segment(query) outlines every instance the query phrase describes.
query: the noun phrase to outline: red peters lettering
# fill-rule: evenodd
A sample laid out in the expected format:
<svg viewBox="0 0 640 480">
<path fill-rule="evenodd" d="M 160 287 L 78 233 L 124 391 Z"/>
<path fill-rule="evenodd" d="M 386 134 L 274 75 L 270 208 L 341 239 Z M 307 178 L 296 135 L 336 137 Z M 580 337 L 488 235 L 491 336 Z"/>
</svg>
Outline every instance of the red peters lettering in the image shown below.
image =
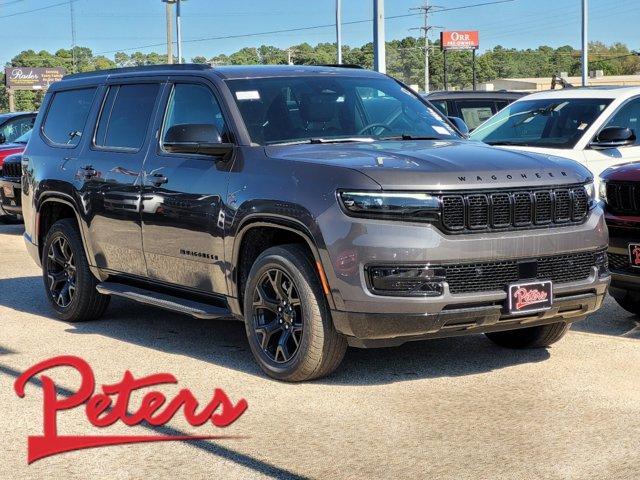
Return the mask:
<svg viewBox="0 0 640 480">
<path fill-rule="evenodd" d="M 513 294 L 516 300 L 516 309 L 520 309 L 529 305 L 542 302 L 546 300 L 548 296 L 547 292 L 542 291 L 535 289 L 527 289 L 523 287 L 519 287 Z"/>
<path fill-rule="evenodd" d="M 102 393 L 95 393 L 95 376 L 89 364 L 77 356 L 59 356 L 41 362 L 28 369 L 15 381 L 14 390 L 19 397 L 24 397 L 26 384 L 39 373 L 43 392 L 43 423 L 44 435 L 28 437 L 28 463 L 49 456 L 69 451 L 96 447 L 131 443 L 184 440 L 229 439 L 242 437 L 226 435 L 214 435 L 194 436 L 190 435 L 84 436 L 57 435 L 57 412 L 84 406 L 87 418 L 93 426 L 101 428 L 110 426 L 119 421 L 129 426 L 135 426 L 144 423 L 154 426 L 166 425 L 180 409 L 191 426 L 201 426 L 209 421 L 216 427 L 227 427 L 236 421 L 249 407 L 245 398 L 233 403 L 222 389 L 217 388 L 208 404 L 201 408 L 199 403 L 189 389 L 182 389 L 170 402 L 162 392 L 151 390 L 145 394 L 137 410 L 129 413 L 129 400 L 133 391 L 165 384 L 178 384 L 177 378 L 168 373 L 159 373 L 137 379 L 127 370 L 121 381 L 111 385 L 102 385 Z M 81 384 L 77 391 L 68 397 L 58 398 L 55 383 L 50 377 L 41 373 L 57 367 L 72 367 L 80 374 Z"/>
</svg>

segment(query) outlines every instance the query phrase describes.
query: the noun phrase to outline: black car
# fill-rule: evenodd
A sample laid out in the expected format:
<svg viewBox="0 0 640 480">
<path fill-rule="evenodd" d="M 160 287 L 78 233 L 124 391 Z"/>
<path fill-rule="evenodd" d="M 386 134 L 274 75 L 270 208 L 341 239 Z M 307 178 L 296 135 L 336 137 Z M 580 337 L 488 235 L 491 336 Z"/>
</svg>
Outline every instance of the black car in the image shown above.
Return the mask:
<svg viewBox="0 0 640 480">
<path fill-rule="evenodd" d="M 310 66 L 231 66 L 176 65 L 142 67 L 71 75 L 50 86 L 22 160 L 22 206 L 27 250 L 43 271 L 44 293 L 57 317 L 69 322 L 102 317 L 112 295 L 202 318 L 233 317 L 244 322 L 248 343 L 257 362 L 267 374 L 280 380 L 299 381 L 328 375 L 339 366 L 347 347 L 391 346 L 426 338 L 482 333 L 502 347 L 543 348 L 559 340 L 573 322 L 600 308 L 609 281 L 605 252 L 607 240 L 602 210 L 593 200 L 592 173 L 570 160 L 497 148 L 464 139 L 453 123 L 407 86 L 383 74 L 362 69 Z"/>
<path fill-rule="evenodd" d="M 10 113 L 0 114 L 0 144 L 11 143 L 32 129 L 37 113 L 38 112 L 12 112 Z"/>
<path fill-rule="evenodd" d="M 22 154 L 18 153 L 6 157 L 0 169 L 0 218 L 3 220 L 8 219 L 12 220 L 18 218 L 21 214 L 21 168 Z"/>
<path fill-rule="evenodd" d="M 445 115 L 451 117 L 458 117 L 463 119 L 467 125 L 470 131 L 472 131 L 489 118 L 509 104 L 527 94 L 522 92 L 502 91 L 437 91 L 425 95 L 426 99 Z"/>
</svg>

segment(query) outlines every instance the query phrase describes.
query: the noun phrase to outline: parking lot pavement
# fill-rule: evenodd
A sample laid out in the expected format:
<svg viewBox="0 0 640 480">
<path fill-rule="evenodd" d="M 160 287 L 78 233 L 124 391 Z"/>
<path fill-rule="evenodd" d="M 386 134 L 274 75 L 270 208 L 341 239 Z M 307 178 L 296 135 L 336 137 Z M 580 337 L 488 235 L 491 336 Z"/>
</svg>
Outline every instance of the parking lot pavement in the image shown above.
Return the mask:
<svg viewBox="0 0 640 480">
<path fill-rule="evenodd" d="M 547 479 L 640 478 L 640 324 L 608 298 L 603 310 L 575 326 L 564 340 L 549 350 L 515 351 L 500 349 L 481 336 L 427 341 L 381 350 L 349 350 L 341 368 L 329 378 L 305 384 L 280 384 L 262 375 L 250 355 L 241 323 L 231 321 L 205 322 L 124 301 L 113 301 L 103 320 L 75 325 L 54 320 L 44 298 L 40 273 L 24 250 L 21 226 L 0 226 L 0 478 L 104 478 L 106 473 L 111 478 L 330 478 Z M 39 387 L 30 385 L 22 400 L 13 392 L 13 381 L 23 370 L 43 359 L 62 354 L 81 356 L 92 365 L 98 385 L 117 382 L 128 369 L 136 376 L 170 371 L 181 383 L 165 393 L 188 387 L 204 403 L 219 386 L 234 400 L 244 397 L 250 406 L 243 416 L 223 433 L 249 437 L 238 440 L 152 443 L 84 450 L 46 458 L 27 466 L 26 457 L 27 435 L 42 435 L 42 399 Z M 87 435 L 106 434 L 88 423 L 81 409 L 59 414 L 59 433 Z M 178 415 L 167 425 L 171 433 L 206 435 L 220 433 L 212 427 L 191 427 Z M 75 392 L 79 376 L 59 369 L 51 374 L 57 383 Z M 108 434 L 147 435 L 155 433 L 145 428 L 116 425 L 107 429 Z"/>
</svg>

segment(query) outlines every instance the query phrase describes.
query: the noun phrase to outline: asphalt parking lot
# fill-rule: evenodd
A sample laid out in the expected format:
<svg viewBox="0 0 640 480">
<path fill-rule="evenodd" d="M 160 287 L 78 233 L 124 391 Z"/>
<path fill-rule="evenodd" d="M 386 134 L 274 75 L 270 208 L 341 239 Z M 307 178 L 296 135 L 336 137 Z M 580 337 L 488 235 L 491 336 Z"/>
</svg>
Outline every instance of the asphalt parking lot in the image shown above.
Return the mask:
<svg viewBox="0 0 640 480">
<path fill-rule="evenodd" d="M 252 360 L 241 323 L 229 321 L 205 322 L 124 301 L 113 301 L 104 320 L 74 325 L 53 319 L 43 293 L 40 272 L 24 250 L 21 225 L 0 226 L 0 478 L 106 478 L 190 478 L 285 478 L 590 479 L 640 479 L 640 328 L 637 318 L 623 311 L 609 298 L 601 311 L 575 326 L 565 339 L 547 351 L 508 351 L 495 346 L 482 336 L 426 341 L 383 350 L 349 350 L 340 369 L 332 377 L 305 384 L 282 384 L 266 378 Z M 136 376 L 168 371 L 178 378 L 180 385 L 162 390 L 170 393 L 186 387 L 205 402 L 217 386 L 223 388 L 234 401 L 243 396 L 250 406 L 243 416 L 223 433 L 247 437 L 233 441 L 168 442 L 100 448 L 62 454 L 26 465 L 27 435 L 42 435 L 42 396 L 37 386 L 29 386 L 25 398 L 18 398 L 12 388 L 17 375 L 40 360 L 62 354 L 81 356 L 92 365 L 98 385 L 117 382 L 128 369 Z M 59 433 L 95 435 L 104 433 L 91 426 L 80 409 L 59 414 Z M 177 415 L 166 427 L 181 434 L 215 434 L 213 427 L 193 428 Z M 78 376 L 58 369 L 54 380 L 71 391 L 77 389 Z M 116 425 L 108 429 L 112 434 L 143 435 L 154 433 L 147 428 Z"/>
</svg>

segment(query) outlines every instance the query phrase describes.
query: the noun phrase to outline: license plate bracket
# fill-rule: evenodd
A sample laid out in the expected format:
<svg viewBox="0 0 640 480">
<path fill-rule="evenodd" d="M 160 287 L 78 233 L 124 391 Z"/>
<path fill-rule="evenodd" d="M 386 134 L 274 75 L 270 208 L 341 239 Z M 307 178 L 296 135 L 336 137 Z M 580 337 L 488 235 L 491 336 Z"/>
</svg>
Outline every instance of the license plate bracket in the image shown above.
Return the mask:
<svg viewBox="0 0 640 480">
<path fill-rule="evenodd" d="M 636 243 L 630 243 L 628 245 L 629 263 L 632 268 L 640 268 L 640 244 Z"/>
<path fill-rule="evenodd" d="M 3 188 L 3 193 L 6 198 L 15 198 L 15 196 L 14 189 L 12 185 L 4 185 Z"/>
<path fill-rule="evenodd" d="M 522 282 L 515 284 L 509 284 L 507 291 L 508 293 L 507 306 L 509 313 L 514 314 L 538 312 L 548 310 L 553 307 L 553 281 L 542 281 Z"/>
</svg>

